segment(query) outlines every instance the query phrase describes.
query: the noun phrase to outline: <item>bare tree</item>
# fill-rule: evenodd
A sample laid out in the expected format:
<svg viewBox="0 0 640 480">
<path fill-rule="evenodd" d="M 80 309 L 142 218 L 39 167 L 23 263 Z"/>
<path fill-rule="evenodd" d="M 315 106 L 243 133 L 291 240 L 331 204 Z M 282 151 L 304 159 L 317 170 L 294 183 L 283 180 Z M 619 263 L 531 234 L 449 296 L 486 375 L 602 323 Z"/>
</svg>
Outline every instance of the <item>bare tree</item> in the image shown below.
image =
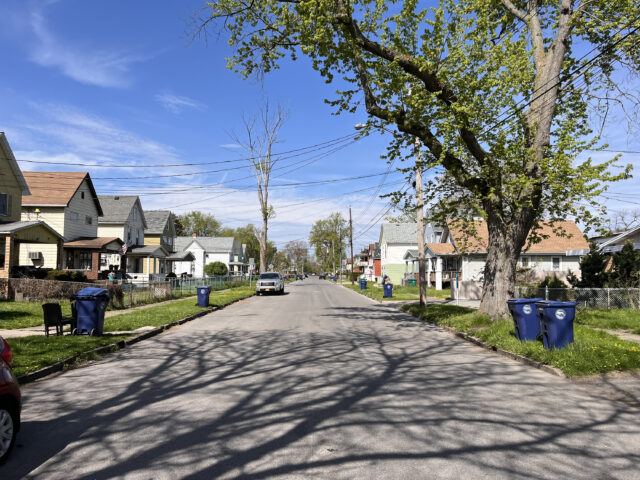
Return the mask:
<svg viewBox="0 0 640 480">
<path fill-rule="evenodd" d="M 640 225 L 640 210 L 637 209 L 633 210 L 628 210 L 616 211 L 615 214 L 609 217 L 607 227 L 612 233 L 616 233 L 628 230 L 636 227 Z"/>
<path fill-rule="evenodd" d="M 262 223 L 262 228 L 254 227 L 254 233 L 259 242 L 260 248 L 260 273 L 268 270 L 266 258 L 268 235 L 268 221 L 276 215 L 273 206 L 269 204 L 269 187 L 271 171 L 278 162 L 278 158 L 272 158 L 272 147 L 277 143 L 281 128 L 289 116 L 289 112 L 279 104 L 274 112 L 271 108 L 267 100 L 258 115 L 248 117 L 243 114 L 243 135 L 231 134 L 232 139 L 248 153 L 248 162 L 256 180 Z"/>
</svg>

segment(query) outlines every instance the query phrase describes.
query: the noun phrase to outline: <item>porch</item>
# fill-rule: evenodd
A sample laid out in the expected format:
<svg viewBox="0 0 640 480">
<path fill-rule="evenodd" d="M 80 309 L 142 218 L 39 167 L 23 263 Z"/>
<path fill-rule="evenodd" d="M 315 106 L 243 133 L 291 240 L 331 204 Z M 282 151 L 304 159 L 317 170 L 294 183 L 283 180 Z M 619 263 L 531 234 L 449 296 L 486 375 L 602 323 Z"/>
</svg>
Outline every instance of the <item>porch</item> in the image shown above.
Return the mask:
<svg viewBox="0 0 640 480">
<path fill-rule="evenodd" d="M 60 269 L 62 256 L 63 242 L 63 237 L 45 223 L 40 221 L 20 221 L 0 224 L 0 278 L 9 278 L 14 270 L 20 266 L 20 248 L 21 244 L 51 244 L 56 245 L 57 253 L 57 257 L 56 268 Z"/>
<path fill-rule="evenodd" d="M 108 271 L 109 267 L 105 257 L 119 253 L 124 242 L 118 238 L 114 237 L 98 237 L 96 238 L 86 238 L 64 243 L 64 269 L 82 271 L 88 279 L 93 280 L 99 279 L 101 271 Z"/>
</svg>

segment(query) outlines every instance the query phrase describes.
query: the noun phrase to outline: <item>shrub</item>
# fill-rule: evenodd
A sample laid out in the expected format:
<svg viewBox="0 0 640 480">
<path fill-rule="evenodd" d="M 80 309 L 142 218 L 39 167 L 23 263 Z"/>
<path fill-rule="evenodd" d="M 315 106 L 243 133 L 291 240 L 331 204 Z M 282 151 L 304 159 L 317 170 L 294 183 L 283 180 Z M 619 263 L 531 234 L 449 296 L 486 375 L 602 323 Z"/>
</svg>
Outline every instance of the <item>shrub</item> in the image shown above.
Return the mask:
<svg viewBox="0 0 640 480">
<path fill-rule="evenodd" d="M 220 262 L 214 262 L 208 264 L 204 266 L 204 273 L 209 276 L 222 276 L 227 275 L 228 271 L 227 267 L 224 263 Z"/>
<path fill-rule="evenodd" d="M 553 288 L 567 288 L 567 285 L 554 274 L 553 276 L 547 276 L 538 286 L 538 288 L 546 288 L 544 287 Z"/>
<path fill-rule="evenodd" d="M 170 272 L 165 275 L 165 278 L 176 278 L 177 276 L 174 272 Z"/>
<path fill-rule="evenodd" d="M 48 280 L 64 281 L 84 283 L 88 281 L 86 275 L 82 272 L 77 271 L 57 270 L 52 270 L 47 273 L 46 278 Z"/>
<path fill-rule="evenodd" d="M 361 272 L 351 272 L 350 275 L 350 280 L 353 281 L 358 281 L 359 279 L 362 274 Z"/>
</svg>

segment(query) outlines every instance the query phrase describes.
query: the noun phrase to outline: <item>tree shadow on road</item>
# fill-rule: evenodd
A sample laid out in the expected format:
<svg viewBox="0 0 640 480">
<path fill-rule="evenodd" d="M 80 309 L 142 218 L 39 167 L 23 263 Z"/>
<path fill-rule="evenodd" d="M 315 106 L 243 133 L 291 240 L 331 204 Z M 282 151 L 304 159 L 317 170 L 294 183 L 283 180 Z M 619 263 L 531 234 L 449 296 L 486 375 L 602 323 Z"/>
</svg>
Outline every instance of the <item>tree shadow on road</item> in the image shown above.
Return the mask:
<svg viewBox="0 0 640 480">
<path fill-rule="evenodd" d="M 209 333 L 160 336 L 91 367 L 69 372 L 45 389 L 29 388 L 25 400 L 32 405 L 46 405 L 51 411 L 23 424 L 19 447 L 1 472 L 2 478 L 22 478 L 40 467 L 32 478 L 85 478 L 104 479 L 144 473 L 145 477 L 216 478 L 220 477 L 261 479 L 282 476 L 353 478 L 372 477 L 430 477 L 429 468 L 443 476 L 478 475 L 518 478 L 561 477 L 603 478 L 636 474 L 640 429 L 637 419 L 620 405 L 594 398 L 561 380 L 496 357 L 405 316 L 375 307 L 326 309 L 327 321 L 338 313 L 344 325 L 332 332 L 258 331 L 230 329 Z"/>
</svg>

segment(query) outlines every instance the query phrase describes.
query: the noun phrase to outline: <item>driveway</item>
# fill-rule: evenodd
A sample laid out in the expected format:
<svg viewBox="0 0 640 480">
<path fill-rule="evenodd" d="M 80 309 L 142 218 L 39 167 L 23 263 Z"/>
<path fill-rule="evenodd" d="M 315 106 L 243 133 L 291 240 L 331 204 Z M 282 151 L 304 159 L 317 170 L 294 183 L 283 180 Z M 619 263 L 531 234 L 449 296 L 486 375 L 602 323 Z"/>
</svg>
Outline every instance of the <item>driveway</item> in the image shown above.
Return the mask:
<svg viewBox="0 0 640 480">
<path fill-rule="evenodd" d="M 640 416 L 636 410 L 593 393 L 568 381 L 493 354 L 417 321 L 389 306 L 385 306 L 325 281 L 309 279 L 287 285 L 287 295 L 254 297 L 155 337 L 86 367 L 25 386 L 24 424 L 15 453 L 0 471 L 0 478 L 68 479 L 73 478 L 191 479 L 232 478 L 313 478 L 344 479 L 504 478 L 517 479 L 552 478 L 640 479 Z"/>
</svg>

